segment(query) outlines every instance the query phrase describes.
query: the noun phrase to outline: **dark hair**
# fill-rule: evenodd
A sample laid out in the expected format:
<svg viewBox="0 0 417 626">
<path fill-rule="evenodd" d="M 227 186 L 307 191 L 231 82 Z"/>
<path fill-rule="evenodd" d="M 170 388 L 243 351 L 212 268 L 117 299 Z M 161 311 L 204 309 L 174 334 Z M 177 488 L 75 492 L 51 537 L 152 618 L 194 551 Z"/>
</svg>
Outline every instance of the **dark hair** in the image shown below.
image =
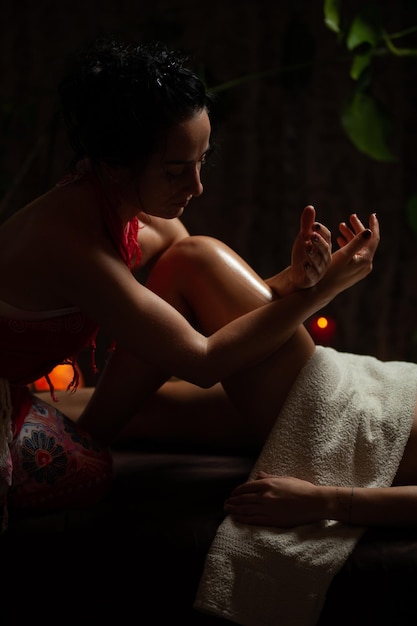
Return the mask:
<svg viewBox="0 0 417 626">
<path fill-rule="evenodd" d="M 198 76 L 184 65 L 186 58 L 177 52 L 168 50 L 163 43 L 123 44 L 112 39 L 101 39 L 69 59 L 66 72 L 59 86 L 61 112 L 67 127 L 69 139 L 77 160 L 88 156 L 93 162 L 102 161 L 114 166 L 128 166 L 149 156 L 163 134 L 169 127 L 189 118 L 205 108 L 210 112 L 213 99 Z"/>
</svg>

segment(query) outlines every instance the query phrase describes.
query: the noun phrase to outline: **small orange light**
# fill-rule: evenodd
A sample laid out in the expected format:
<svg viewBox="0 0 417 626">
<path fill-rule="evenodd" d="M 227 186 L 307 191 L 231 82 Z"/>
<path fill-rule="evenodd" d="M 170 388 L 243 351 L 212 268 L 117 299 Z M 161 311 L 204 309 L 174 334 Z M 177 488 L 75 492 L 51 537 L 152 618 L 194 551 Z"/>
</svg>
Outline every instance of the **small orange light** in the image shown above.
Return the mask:
<svg viewBox="0 0 417 626">
<path fill-rule="evenodd" d="M 321 329 L 325 329 L 329 324 L 328 319 L 325 317 L 318 317 L 316 321 L 317 327 Z"/>
<path fill-rule="evenodd" d="M 73 367 L 69 364 L 61 364 L 56 366 L 49 375 L 49 377 L 55 390 L 66 390 L 73 379 L 74 374 Z M 44 377 L 35 381 L 32 386 L 35 391 L 49 391 L 49 386 L 47 381 Z M 79 387 L 83 387 L 83 379 L 80 371 L 79 378 Z"/>
<path fill-rule="evenodd" d="M 336 323 L 332 318 L 321 315 L 314 318 L 310 320 L 309 327 L 310 333 L 312 337 L 317 344 L 329 345 L 334 337 L 336 329 Z"/>
</svg>

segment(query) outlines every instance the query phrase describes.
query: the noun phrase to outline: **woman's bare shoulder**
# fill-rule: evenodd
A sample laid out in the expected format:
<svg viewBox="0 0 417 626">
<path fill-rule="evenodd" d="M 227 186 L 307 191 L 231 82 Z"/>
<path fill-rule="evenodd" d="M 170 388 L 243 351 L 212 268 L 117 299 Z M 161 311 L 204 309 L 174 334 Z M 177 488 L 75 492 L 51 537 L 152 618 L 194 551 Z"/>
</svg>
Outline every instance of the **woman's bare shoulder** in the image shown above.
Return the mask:
<svg viewBox="0 0 417 626">
<path fill-rule="evenodd" d="M 117 259 L 117 255 L 106 237 L 98 206 L 94 199 L 94 194 L 88 185 L 77 184 L 54 188 L 39 197 L 16 213 L 0 227 L 0 287 L 10 303 L 30 309 L 39 306 L 38 299 L 50 308 L 57 308 L 66 304 L 60 287 L 75 273 L 81 276 L 85 263 L 94 261 L 94 250 L 102 249 Z"/>
</svg>

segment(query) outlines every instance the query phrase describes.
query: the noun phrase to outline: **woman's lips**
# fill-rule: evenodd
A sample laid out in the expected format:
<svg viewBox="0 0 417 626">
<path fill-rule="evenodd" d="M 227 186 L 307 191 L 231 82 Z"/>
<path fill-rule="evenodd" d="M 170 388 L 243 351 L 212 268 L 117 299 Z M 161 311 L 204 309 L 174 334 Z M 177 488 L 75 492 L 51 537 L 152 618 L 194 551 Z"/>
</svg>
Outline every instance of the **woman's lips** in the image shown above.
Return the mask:
<svg viewBox="0 0 417 626">
<path fill-rule="evenodd" d="M 191 197 L 189 197 L 184 199 L 183 199 L 173 204 L 178 208 L 185 208 L 188 204 L 191 199 Z"/>
</svg>

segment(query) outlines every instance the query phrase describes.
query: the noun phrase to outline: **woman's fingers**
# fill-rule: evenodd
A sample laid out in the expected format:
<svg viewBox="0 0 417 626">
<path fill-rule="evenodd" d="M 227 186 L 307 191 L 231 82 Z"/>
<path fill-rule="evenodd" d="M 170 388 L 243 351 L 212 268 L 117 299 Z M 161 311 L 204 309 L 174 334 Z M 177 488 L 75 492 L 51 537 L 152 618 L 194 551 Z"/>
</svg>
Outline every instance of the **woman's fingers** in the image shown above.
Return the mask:
<svg viewBox="0 0 417 626">
<path fill-rule="evenodd" d="M 302 213 L 300 219 L 300 230 L 293 247 L 292 254 L 292 279 L 296 288 L 303 289 L 308 288 L 316 284 L 325 272 L 331 260 L 331 232 L 322 224 L 316 221 L 316 213 L 313 206 L 307 204 Z"/>
<path fill-rule="evenodd" d="M 352 214 L 349 220 L 350 226 L 345 222 L 341 222 L 339 225 L 340 234 L 337 238 L 337 242 L 340 247 L 342 247 L 348 243 L 358 234 L 367 228 L 358 217 L 357 214 Z M 375 238 L 379 241 L 379 226 L 376 214 L 371 214 L 369 221 L 369 226 L 372 231 Z"/>
<path fill-rule="evenodd" d="M 331 233 L 324 225 L 316 221 L 316 214 L 314 208 L 308 204 L 303 210 L 300 220 L 300 230 L 293 247 L 291 264 L 292 270 L 292 282 L 296 289 L 305 289 L 316 285 L 326 274 L 332 263 L 332 256 Z M 351 214 L 348 222 L 340 222 L 339 229 L 340 234 L 337 239 L 340 248 L 346 248 L 343 257 L 354 264 L 361 262 L 360 272 L 365 276 L 372 268 L 372 260 L 379 242 L 379 225 L 375 214 L 370 215 L 368 229 L 356 214 Z M 355 276 L 351 275 L 348 279 L 353 280 Z M 359 277 L 357 270 L 353 271 Z"/>
</svg>

